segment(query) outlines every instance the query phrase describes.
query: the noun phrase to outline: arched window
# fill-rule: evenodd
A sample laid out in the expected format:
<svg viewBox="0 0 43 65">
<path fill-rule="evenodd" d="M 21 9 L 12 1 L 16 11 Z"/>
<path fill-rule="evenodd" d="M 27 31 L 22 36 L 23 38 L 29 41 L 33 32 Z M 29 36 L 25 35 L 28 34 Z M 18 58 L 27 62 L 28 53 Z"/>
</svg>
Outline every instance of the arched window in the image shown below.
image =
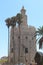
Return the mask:
<svg viewBox="0 0 43 65">
<path fill-rule="evenodd" d="M 28 39 L 27 35 L 26 38 L 27 39 Z"/>
<path fill-rule="evenodd" d="M 11 53 L 13 53 L 13 48 L 11 48 Z"/>
<path fill-rule="evenodd" d="M 28 53 L 28 48 L 25 48 L 25 53 Z"/>
<path fill-rule="evenodd" d="M 18 36 L 18 39 L 20 39 L 20 36 Z"/>
</svg>

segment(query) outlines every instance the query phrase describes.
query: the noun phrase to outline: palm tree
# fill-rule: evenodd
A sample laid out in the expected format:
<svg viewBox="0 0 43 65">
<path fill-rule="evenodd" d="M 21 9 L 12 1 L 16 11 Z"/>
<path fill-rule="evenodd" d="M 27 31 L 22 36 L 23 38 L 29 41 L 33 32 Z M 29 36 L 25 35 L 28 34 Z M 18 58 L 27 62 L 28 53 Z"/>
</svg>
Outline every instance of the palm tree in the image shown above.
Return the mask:
<svg viewBox="0 0 43 65">
<path fill-rule="evenodd" d="M 5 21 L 8 28 L 8 63 L 9 61 L 9 28 L 11 25 L 11 19 L 9 18 L 8 17 Z"/>
<path fill-rule="evenodd" d="M 14 45 L 15 47 L 14 42 L 14 27 L 16 24 L 16 17 L 14 16 L 12 17 L 5 20 L 5 21 L 8 28 L 8 63 L 9 61 L 9 44 L 10 46 L 9 41 L 9 27 L 11 26 L 13 30 L 13 51 L 14 49 Z M 16 58 L 14 58 L 13 61 L 16 61 L 14 59 Z"/>
<path fill-rule="evenodd" d="M 43 47 L 42 46 L 43 36 L 43 25 L 41 28 L 40 26 L 36 32 L 37 35 L 41 37 L 39 40 L 39 48 Z"/>
<path fill-rule="evenodd" d="M 16 16 L 17 20 L 17 24 L 18 22 L 19 26 L 22 22 L 22 14 L 18 13 Z"/>
<path fill-rule="evenodd" d="M 9 27 L 11 26 L 13 30 L 13 53 L 14 51 L 15 46 L 14 41 L 14 28 L 16 24 L 17 21 L 19 28 L 19 64 L 20 62 L 20 24 L 22 23 L 21 18 L 22 20 L 22 16 L 19 12 L 17 15 L 7 19 L 5 21 L 8 28 L 8 62 L 9 60 Z M 12 59 L 14 64 L 15 60 L 15 55 L 13 56 L 14 58 Z"/>
<path fill-rule="evenodd" d="M 14 16 L 12 17 L 11 18 L 11 24 L 13 32 L 12 30 L 13 34 L 13 37 L 12 35 L 13 41 L 13 46 L 12 50 L 13 54 L 13 58 L 12 59 L 13 65 L 15 64 L 15 46 L 14 35 L 14 28 L 16 25 L 16 17 Z"/>
<path fill-rule="evenodd" d="M 21 44 L 20 39 L 21 34 L 20 27 L 20 26 L 22 22 L 22 16 L 19 12 L 16 16 L 18 25 L 19 27 L 19 52 L 18 61 L 20 65 L 20 42 Z"/>
<path fill-rule="evenodd" d="M 16 16 L 12 16 L 14 17 L 11 17 L 11 26 L 16 26 Z"/>
<path fill-rule="evenodd" d="M 41 28 L 40 26 L 36 32 L 37 34 L 38 35 L 43 37 L 43 26 Z"/>
</svg>

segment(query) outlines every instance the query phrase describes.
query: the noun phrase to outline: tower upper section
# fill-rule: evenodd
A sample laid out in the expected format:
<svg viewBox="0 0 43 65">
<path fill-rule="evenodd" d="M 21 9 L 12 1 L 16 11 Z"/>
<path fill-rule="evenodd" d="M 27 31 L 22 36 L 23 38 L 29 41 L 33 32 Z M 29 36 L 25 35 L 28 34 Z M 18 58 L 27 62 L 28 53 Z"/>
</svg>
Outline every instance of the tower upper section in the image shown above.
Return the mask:
<svg viewBox="0 0 43 65">
<path fill-rule="evenodd" d="M 24 8 L 24 5 L 21 10 L 21 14 L 24 15 L 25 15 L 26 11 Z"/>
<path fill-rule="evenodd" d="M 27 19 L 26 10 L 24 9 L 24 5 L 21 10 L 21 13 L 23 17 L 22 20 L 23 21 L 22 23 L 23 27 L 25 25 L 26 27 L 27 23 Z"/>
</svg>

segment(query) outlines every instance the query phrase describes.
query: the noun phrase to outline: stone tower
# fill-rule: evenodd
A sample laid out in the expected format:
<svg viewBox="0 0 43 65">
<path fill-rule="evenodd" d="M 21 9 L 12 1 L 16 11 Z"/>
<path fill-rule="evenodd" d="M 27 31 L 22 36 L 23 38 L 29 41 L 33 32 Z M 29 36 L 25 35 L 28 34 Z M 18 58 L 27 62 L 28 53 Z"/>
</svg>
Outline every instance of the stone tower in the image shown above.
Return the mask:
<svg viewBox="0 0 43 65">
<path fill-rule="evenodd" d="M 12 64 L 14 60 L 14 64 L 16 64 L 21 63 L 29 65 L 31 62 L 34 62 L 34 58 L 36 51 L 36 37 L 33 35 L 35 35 L 35 31 L 36 31 L 35 27 L 31 26 L 28 26 L 27 22 L 27 18 L 26 11 L 24 8 L 25 7 L 22 7 L 21 12 L 22 16 L 23 16 L 21 25 L 20 26 L 20 32 L 19 31 L 19 27 L 17 26 L 14 27 L 14 34 L 13 33 L 13 28 L 11 28 L 10 35 L 10 51 L 9 60 Z M 19 39 L 20 41 L 20 48 L 19 45 Z M 14 39 L 14 44 L 13 45 L 13 41 Z M 19 36 L 20 33 L 20 37 Z M 14 36 L 14 38 L 12 37 Z M 20 50 L 20 54 L 19 52 Z"/>
</svg>

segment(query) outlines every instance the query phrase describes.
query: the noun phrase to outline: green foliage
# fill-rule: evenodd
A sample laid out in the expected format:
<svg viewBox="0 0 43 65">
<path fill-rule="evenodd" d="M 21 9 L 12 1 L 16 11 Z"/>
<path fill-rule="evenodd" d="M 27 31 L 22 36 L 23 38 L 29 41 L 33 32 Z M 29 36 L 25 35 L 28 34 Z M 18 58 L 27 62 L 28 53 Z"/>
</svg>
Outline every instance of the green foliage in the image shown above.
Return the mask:
<svg viewBox="0 0 43 65">
<path fill-rule="evenodd" d="M 37 35 L 43 36 L 43 25 L 41 28 L 40 26 L 36 32 Z"/>
<path fill-rule="evenodd" d="M 43 58 L 42 56 L 41 65 L 43 65 Z"/>
<path fill-rule="evenodd" d="M 38 28 L 36 32 L 36 36 L 38 37 L 38 40 L 37 40 L 39 44 L 39 48 L 42 48 L 42 40 L 40 43 L 40 40 L 43 36 L 43 26 L 42 26 Z"/>
<path fill-rule="evenodd" d="M 8 61 L 8 59 L 0 59 L 0 63 L 3 63 Z"/>
<path fill-rule="evenodd" d="M 11 25 L 15 26 L 16 24 L 16 16 L 12 16 L 14 17 L 11 17 Z"/>
<path fill-rule="evenodd" d="M 7 26 L 9 27 L 10 25 L 10 18 L 7 18 L 5 21 Z"/>
<path fill-rule="evenodd" d="M 22 20 L 22 16 L 19 12 L 16 16 L 17 20 L 17 23 L 19 24 L 23 23 L 22 22 L 21 18 Z"/>
<path fill-rule="evenodd" d="M 34 58 L 36 63 L 38 64 L 36 65 L 43 65 L 43 55 L 41 55 L 41 54 L 37 52 Z"/>
</svg>

